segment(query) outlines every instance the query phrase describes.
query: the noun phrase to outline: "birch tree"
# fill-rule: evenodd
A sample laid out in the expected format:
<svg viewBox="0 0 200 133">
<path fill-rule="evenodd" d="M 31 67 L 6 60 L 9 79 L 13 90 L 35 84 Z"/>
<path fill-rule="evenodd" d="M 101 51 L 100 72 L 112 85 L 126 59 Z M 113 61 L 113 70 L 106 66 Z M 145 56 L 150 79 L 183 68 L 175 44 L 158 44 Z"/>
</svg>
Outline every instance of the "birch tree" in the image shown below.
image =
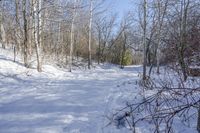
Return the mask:
<svg viewBox="0 0 200 133">
<path fill-rule="evenodd" d="M 74 31 L 75 21 L 77 13 L 77 10 L 78 6 L 77 8 L 78 0 L 75 0 L 74 4 L 73 2 L 72 16 L 71 26 L 70 37 L 70 48 L 69 63 L 69 70 L 71 73 L 72 69 L 73 56 L 74 42 Z"/>
<path fill-rule="evenodd" d="M 2 49 L 3 47 L 5 50 L 6 36 L 5 30 L 4 27 L 5 29 L 4 24 L 4 13 L 3 15 L 4 9 L 3 10 L 4 6 L 4 1 L 2 0 L 1 2 L 0 0 L 1 4 L 0 2 L 1 6 L 0 19 L 0 27 L 1 39 L 2 43 L 1 41 L 2 45 Z"/>
<path fill-rule="evenodd" d="M 91 69 L 92 61 L 91 52 L 91 48 L 92 34 L 92 28 L 93 14 L 93 0 L 90 0 L 90 11 L 89 26 L 89 32 L 88 47 L 88 69 Z"/>
<path fill-rule="evenodd" d="M 34 14 L 34 32 L 35 46 L 37 61 L 37 68 L 38 72 L 41 72 L 42 71 L 42 67 L 40 53 L 41 41 L 42 43 L 41 35 L 42 31 L 41 30 L 41 26 L 42 22 L 41 13 L 42 0 L 33 0 L 34 5 L 33 3 L 34 8 L 33 6 Z"/>
</svg>

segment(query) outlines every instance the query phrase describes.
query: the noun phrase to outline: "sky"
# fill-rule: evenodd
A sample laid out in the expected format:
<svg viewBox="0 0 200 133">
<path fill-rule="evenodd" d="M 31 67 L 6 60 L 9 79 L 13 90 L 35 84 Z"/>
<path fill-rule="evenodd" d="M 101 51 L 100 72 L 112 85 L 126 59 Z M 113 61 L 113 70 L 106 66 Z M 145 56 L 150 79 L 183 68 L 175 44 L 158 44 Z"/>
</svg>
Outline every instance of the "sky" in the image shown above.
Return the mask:
<svg viewBox="0 0 200 133">
<path fill-rule="evenodd" d="M 119 17 L 120 18 L 121 18 L 130 10 L 133 5 L 132 6 L 131 0 L 109 0 L 111 1 L 112 11 L 118 13 Z"/>
</svg>

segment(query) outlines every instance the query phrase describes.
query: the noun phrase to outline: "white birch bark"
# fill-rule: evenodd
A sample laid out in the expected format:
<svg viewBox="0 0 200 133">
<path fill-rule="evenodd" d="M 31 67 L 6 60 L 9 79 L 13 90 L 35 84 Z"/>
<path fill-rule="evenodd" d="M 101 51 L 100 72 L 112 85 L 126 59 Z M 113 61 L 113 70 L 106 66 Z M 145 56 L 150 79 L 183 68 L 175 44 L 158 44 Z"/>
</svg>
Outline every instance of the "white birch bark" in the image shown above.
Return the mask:
<svg viewBox="0 0 200 133">
<path fill-rule="evenodd" d="M 92 28 L 93 14 L 93 0 L 90 0 L 90 12 L 89 27 L 89 33 L 88 48 L 88 69 L 91 69 L 92 61 L 91 52 L 91 48 L 92 34 Z"/>
<path fill-rule="evenodd" d="M 77 13 L 77 9 L 78 7 L 77 8 L 78 0 L 76 0 L 74 3 L 73 7 L 72 16 L 71 28 L 70 39 L 70 48 L 69 63 L 69 69 L 70 73 L 72 70 L 73 56 L 74 42 L 74 32 L 75 28 L 74 30 L 75 26 L 75 21 Z"/>
<path fill-rule="evenodd" d="M 2 42 L 1 41 L 2 45 L 2 48 L 6 49 L 5 48 L 6 39 L 6 35 L 3 22 L 3 10 L 2 8 L 0 15 L 0 30 Z M 3 1 L 0 1 L 2 6 L 3 9 Z"/>
<path fill-rule="evenodd" d="M 34 11 L 34 32 L 35 46 L 36 50 L 37 64 L 37 68 L 38 72 L 41 72 L 42 70 L 41 61 L 40 54 L 41 40 L 42 42 L 41 37 L 41 25 L 42 23 L 41 18 L 42 20 L 41 15 L 41 8 L 42 0 L 33 0 L 34 2 L 33 1 L 34 5 L 33 9 Z"/>
</svg>

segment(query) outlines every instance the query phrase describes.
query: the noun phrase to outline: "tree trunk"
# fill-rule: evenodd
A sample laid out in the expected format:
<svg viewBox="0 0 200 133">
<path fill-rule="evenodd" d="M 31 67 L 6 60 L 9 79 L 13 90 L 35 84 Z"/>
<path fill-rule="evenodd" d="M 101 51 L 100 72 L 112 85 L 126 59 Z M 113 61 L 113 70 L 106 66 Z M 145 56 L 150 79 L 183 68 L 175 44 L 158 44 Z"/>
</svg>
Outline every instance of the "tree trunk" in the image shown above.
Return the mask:
<svg viewBox="0 0 200 133">
<path fill-rule="evenodd" d="M 18 15 L 19 1 L 17 0 L 15 0 L 15 13 L 16 11 L 15 18 L 16 25 L 15 28 L 15 38 L 14 51 L 14 63 L 16 60 L 17 50 L 20 50 L 18 49 L 17 48 L 19 44 L 18 41 L 18 33 L 19 35 L 18 30 L 18 25 L 19 21 L 18 20 Z"/>
<path fill-rule="evenodd" d="M 0 31 L 2 42 L 1 41 L 2 45 L 2 48 L 5 49 L 6 37 L 5 29 L 4 28 L 4 23 L 3 25 L 4 21 L 3 11 L 4 13 L 3 8 L 4 4 L 3 6 L 3 1 L 1 2 L 2 6 L 2 7 L 0 15 Z"/>
<path fill-rule="evenodd" d="M 42 42 L 42 36 L 41 38 L 42 34 L 41 35 L 42 31 L 41 29 L 42 27 L 42 23 L 41 12 L 42 0 L 38 0 L 37 6 L 37 10 L 38 16 L 36 17 L 38 17 L 37 32 L 37 39 L 38 43 L 35 43 L 39 45 L 36 45 L 36 49 L 37 59 L 37 68 L 38 72 L 41 72 L 42 70 L 41 60 L 40 55 L 41 57 L 40 52 L 40 50 Z"/>
<path fill-rule="evenodd" d="M 74 2 L 74 6 L 72 18 L 71 28 L 70 39 L 70 48 L 69 63 L 69 71 L 71 72 L 72 71 L 72 67 L 73 57 L 72 58 L 73 54 L 74 42 L 74 26 L 75 16 L 76 12 L 75 14 L 76 11 L 75 10 L 76 6 L 75 8 L 75 4 Z"/>
<path fill-rule="evenodd" d="M 4 27 L 3 21 L 1 21 L 1 34 L 2 44 L 2 48 L 5 49 L 6 48 L 5 43 L 6 45 L 6 35 Z"/>
<path fill-rule="evenodd" d="M 41 21 L 42 23 L 41 18 L 41 11 L 40 13 L 42 1 L 41 0 L 37 0 L 35 1 L 34 2 L 34 8 L 33 6 L 34 12 L 34 32 L 35 46 L 36 50 L 37 64 L 37 68 L 38 72 L 41 72 L 42 70 L 41 62 L 40 57 L 40 45 L 42 40 L 41 39 Z"/>
<path fill-rule="evenodd" d="M 122 52 L 121 61 L 120 60 L 121 69 L 125 68 L 124 67 L 124 60 L 126 49 L 126 38 L 125 31 L 123 31 L 123 37 L 124 39 Z"/>
<path fill-rule="evenodd" d="M 89 35 L 88 50 L 88 69 L 91 69 L 92 61 L 91 52 L 91 48 L 92 34 L 92 27 L 93 13 L 93 0 L 90 0 L 90 13 L 89 28 Z"/>
<path fill-rule="evenodd" d="M 28 26 L 29 28 L 28 35 L 29 33 L 28 39 L 29 47 L 28 48 L 28 52 L 30 56 L 29 55 L 29 60 L 31 60 L 31 56 L 33 52 L 32 47 L 32 46 L 34 43 L 34 18 L 33 20 L 34 16 L 34 5 L 33 0 L 31 0 L 30 5 L 30 9 L 29 10 L 30 14 L 28 22 L 29 22 Z"/>
<path fill-rule="evenodd" d="M 161 73 L 160 72 L 160 61 L 161 51 L 160 52 L 161 45 L 160 47 L 161 43 L 161 33 L 163 25 L 164 17 L 165 17 L 168 4 L 168 0 L 166 0 L 165 4 L 164 2 L 164 8 L 162 5 L 160 0 L 157 0 L 158 12 L 158 27 L 159 25 L 158 32 L 158 40 L 157 44 L 155 48 L 156 61 L 157 65 L 157 74 Z"/>
<path fill-rule="evenodd" d="M 19 0 L 15 0 L 15 6 L 16 10 L 15 8 L 16 13 L 15 16 L 16 14 L 15 18 L 16 24 L 15 40 L 16 38 L 15 42 L 16 41 L 15 45 L 16 51 L 21 51 L 21 38 L 20 40 L 21 32 L 19 18 Z"/>
<path fill-rule="evenodd" d="M 162 23 L 161 20 L 162 22 L 161 17 L 161 5 L 159 0 L 158 1 L 158 23 L 159 27 L 158 32 L 158 42 L 156 50 L 156 58 L 157 62 L 156 60 L 157 64 L 157 74 L 161 73 L 160 72 L 160 48 L 161 34 Z"/>
<path fill-rule="evenodd" d="M 147 23 L 146 20 L 147 14 L 146 16 L 147 10 L 147 2 L 148 1 L 144 0 L 144 6 L 143 4 L 144 8 L 144 14 L 143 18 L 144 16 L 143 20 L 144 18 L 143 22 L 144 20 L 143 24 L 144 22 L 143 27 L 143 80 L 146 80 L 146 68 L 147 62 L 146 55 L 147 57 L 146 50 L 147 52 L 146 47 L 146 27 Z"/>
<path fill-rule="evenodd" d="M 187 79 L 187 66 L 184 59 L 186 57 L 184 56 L 186 45 L 186 35 L 187 17 L 189 2 L 189 0 L 188 0 L 186 4 L 186 0 L 183 0 L 183 3 L 181 5 L 181 15 L 180 30 L 180 43 L 178 47 L 178 56 L 179 64 L 181 68 L 182 74 L 183 72 L 183 78 L 185 82 Z"/>
<path fill-rule="evenodd" d="M 98 66 L 100 64 L 100 60 L 101 48 L 101 36 L 99 32 L 98 35 Z"/>
<path fill-rule="evenodd" d="M 157 46 L 158 44 L 157 49 L 156 55 L 157 65 L 157 71 L 156 69 L 157 74 L 160 74 L 160 42 L 161 38 L 160 40 L 160 34 L 161 34 L 159 30 L 159 35 L 158 42 Z"/>
<path fill-rule="evenodd" d="M 24 30 L 24 36 L 23 49 L 24 59 L 24 63 L 25 67 L 29 67 L 28 62 L 28 38 L 27 25 L 26 10 L 26 5 L 27 7 L 26 0 L 23 0 L 22 8 L 23 12 L 24 28 L 23 26 Z"/>
</svg>

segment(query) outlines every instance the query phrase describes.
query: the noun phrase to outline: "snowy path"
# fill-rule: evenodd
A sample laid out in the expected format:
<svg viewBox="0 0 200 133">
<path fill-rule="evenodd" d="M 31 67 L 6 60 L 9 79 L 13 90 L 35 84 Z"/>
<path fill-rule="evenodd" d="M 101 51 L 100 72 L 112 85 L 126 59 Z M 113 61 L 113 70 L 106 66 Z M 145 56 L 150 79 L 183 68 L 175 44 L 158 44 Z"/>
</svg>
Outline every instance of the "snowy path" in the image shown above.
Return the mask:
<svg viewBox="0 0 200 133">
<path fill-rule="evenodd" d="M 129 71 L 123 71 L 117 68 L 110 69 L 99 67 L 91 71 L 76 71 L 72 73 L 62 71 L 50 66 L 45 66 L 45 71 L 40 74 L 33 70 L 28 70 L 19 64 L 14 63 L 7 59 L 0 59 L 0 133 L 98 133 L 105 132 L 103 127 L 107 124 L 103 122 L 106 120 L 103 116 L 110 105 L 113 97 L 116 86 L 137 75 Z"/>
</svg>

